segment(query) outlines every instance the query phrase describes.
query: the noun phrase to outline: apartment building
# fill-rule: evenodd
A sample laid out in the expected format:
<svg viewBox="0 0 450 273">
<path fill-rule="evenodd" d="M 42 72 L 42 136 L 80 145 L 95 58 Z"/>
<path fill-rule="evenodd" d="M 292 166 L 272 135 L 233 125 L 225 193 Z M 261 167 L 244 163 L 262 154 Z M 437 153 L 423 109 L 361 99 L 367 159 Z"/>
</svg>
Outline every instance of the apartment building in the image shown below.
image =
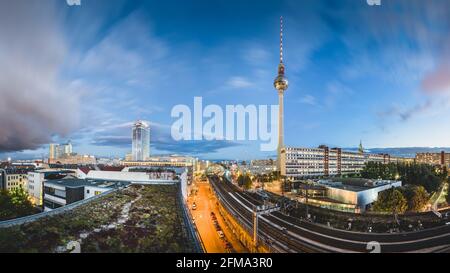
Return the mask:
<svg viewBox="0 0 450 273">
<path fill-rule="evenodd" d="M 385 164 L 392 162 L 413 162 L 414 159 L 396 157 L 392 157 L 387 154 L 368 154 L 360 151 L 358 152 L 345 151 L 340 148 L 331 148 L 322 145 L 317 148 L 302 148 L 288 147 L 283 149 L 281 155 L 281 174 L 286 176 L 292 180 L 306 178 L 326 176 L 334 176 L 358 173 L 362 170 L 367 162 L 379 162 Z"/>
</svg>

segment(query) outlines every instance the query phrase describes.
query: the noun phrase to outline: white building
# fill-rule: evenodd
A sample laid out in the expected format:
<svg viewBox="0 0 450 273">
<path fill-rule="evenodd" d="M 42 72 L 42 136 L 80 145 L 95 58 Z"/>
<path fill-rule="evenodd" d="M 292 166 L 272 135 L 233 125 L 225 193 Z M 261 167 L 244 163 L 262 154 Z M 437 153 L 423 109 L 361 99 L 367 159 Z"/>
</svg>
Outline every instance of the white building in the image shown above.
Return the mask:
<svg viewBox="0 0 450 273">
<path fill-rule="evenodd" d="M 402 187 L 402 181 L 380 180 L 373 180 L 363 179 L 364 184 L 340 182 L 339 181 L 321 180 L 318 181 L 318 185 L 325 186 L 327 194 L 326 192 L 327 197 L 331 199 L 339 202 L 343 204 L 354 205 L 357 211 L 361 212 L 366 210 L 367 206 L 371 204 L 377 200 L 379 193 L 388 189 L 395 187 Z"/>
<path fill-rule="evenodd" d="M 290 180 L 327 176 L 337 176 L 349 174 L 354 174 L 360 172 L 364 167 L 367 162 L 378 162 L 385 163 L 402 161 L 409 162 L 409 159 L 403 158 L 392 157 L 386 154 L 369 154 L 358 152 L 345 151 L 340 148 L 330 148 L 326 146 L 321 146 L 317 148 L 300 148 L 288 147 L 283 149 L 281 159 L 281 174 L 287 176 Z"/>
<path fill-rule="evenodd" d="M 112 190 L 128 186 L 130 183 L 126 182 L 85 179 L 80 179 L 72 178 L 70 179 L 64 179 L 44 181 L 44 193 L 43 200 L 44 210 L 49 211 L 79 201 L 93 197 Z"/>
<path fill-rule="evenodd" d="M 176 175 L 172 172 L 145 172 L 109 171 L 100 171 L 92 170 L 87 173 L 86 178 L 87 179 L 121 181 L 142 184 L 148 183 L 149 184 L 171 184 L 175 183 Z"/>
<path fill-rule="evenodd" d="M 65 170 L 61 171 L 57 170 L 53 170 L 38 170 L 28 173 L 27 178 L 28 185 L 26 189 L 27 190 L 33 204 L 37 206 L 43 206 L 43 185 L 46 180 L 58 179 L 66 176 L 70 174 L 76 175 L 74 171 L 69 171 Z"/>
</svg>

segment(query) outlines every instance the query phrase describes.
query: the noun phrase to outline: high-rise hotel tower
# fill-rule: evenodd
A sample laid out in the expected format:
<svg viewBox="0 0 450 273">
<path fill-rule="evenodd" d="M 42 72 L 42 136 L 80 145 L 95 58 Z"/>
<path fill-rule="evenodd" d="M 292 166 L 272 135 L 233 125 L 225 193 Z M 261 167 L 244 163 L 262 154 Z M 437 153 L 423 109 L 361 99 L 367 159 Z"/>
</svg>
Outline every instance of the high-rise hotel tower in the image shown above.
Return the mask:
<svg viewBox="0 0 450 273">
<path fill-rule="evenodd" d="M 148 159 L 150 155 L 150 127 L 146 122 L 142 121 L 138 121 L 133 125 L 132 134 L 132 161 L 144 161 Z"/>
<path fill-rule="evenodd" d="M 283 61 L 283 19 L 281 16 L 280 23 L 280 62 L 278 66 L 278 75 L 275 79 L 274 86 L 278 93 L 279 103 L 279 118 L 278 123 L 279 127 L 278 136 L 277 161 L 277 166 L 279 171 L 281 171 L 282 165 L 281 158 L 281 154 L 284 147 L 284 93 L 288 88 L 288 81 L 285 75 L 285 67 Z"/>
</svg>

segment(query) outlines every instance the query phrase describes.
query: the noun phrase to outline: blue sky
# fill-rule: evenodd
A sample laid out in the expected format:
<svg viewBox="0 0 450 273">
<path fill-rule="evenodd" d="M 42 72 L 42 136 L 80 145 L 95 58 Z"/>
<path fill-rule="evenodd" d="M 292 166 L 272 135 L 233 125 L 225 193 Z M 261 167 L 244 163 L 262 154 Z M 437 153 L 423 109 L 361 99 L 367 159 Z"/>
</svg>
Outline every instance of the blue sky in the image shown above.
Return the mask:
<svg viewBox="0 0 450 273">
<path fill-rule="evenodd" d="M 176 120 L 170 117 L 171 108 L 179 103 L 192 106 L 195 95 L 203 97 L 204 104 L 243 104 L 270 105 L 278 103 L 273 83 L 278 63 L 279 17 L 283 15 L 285 24 L 285 64 L 290 86 L 285 96 L 285 143 L 289 146 L 317 146 L 321 144 L 344 147 L 356 147 L 361 139 L 366 147 L 450 147 L 450 129 L 444 120 L 450 113 L 450 2 L 437 0 L 383 0 L 381 6 L 370 6 L 363 0 L 253 1 L 249 0 L 203 1 L 158 1 L 82 0 L 82 6 L 67 6 L 64 0 L 46 1 L 16 1 L 0 0 L 0 59 L 6 60 L 1 63 L 0 90 L 3 100 L 0 104 L 0 126 L 5 129 L 0 134 L 0 153 L 17 157 L 46 154 L 46 143 L 73 139 L 75 151 L 103 156 L 122 156 L 131 150 L 131 123 L 138 118 L 151 122 L 151 154 L 183 153 L 205 158 L 248 159 L 273 155 L 259 151 L 259 142 L 214 141 L 210 142 L 176 142 L 171 139 L 170 126 Z"/>
</svg>

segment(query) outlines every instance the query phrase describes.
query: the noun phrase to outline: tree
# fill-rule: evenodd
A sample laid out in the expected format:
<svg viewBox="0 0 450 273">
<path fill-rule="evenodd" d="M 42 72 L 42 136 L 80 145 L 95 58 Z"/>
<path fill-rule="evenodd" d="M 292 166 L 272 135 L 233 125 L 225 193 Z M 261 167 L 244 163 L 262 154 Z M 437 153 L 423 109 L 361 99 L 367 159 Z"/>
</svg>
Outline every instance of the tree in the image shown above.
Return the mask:
<svg viewBox="0 0 450 273">
<path fill-rule="evenodd" d="M 374 203 L 373 208 L 374 211 L 383 212 L 393 213 L 396 218 L 398 214 L 402 214 L 407 211 L 408 205 L 407 200 L 400 190 L 394 188 L 381 192 L 378 197 L 378 200 Z"/>
<path fill-rule="evenodd" d="M 247 174 L 240 174 L 237 180 L 239 186 L 245 189 L 250 189 L 252 185 L 252 181 L 249 175 Z"/>
<path fill-rule="evenodd" d="M 0 192 L 0 220 L 7 220 L 34 214 L 36 211 L 29 199 L 28 195 L 23 188 L 19 187 L 21 188 L 16 188 L 10 191 L 4 190 Z"/>
<path fill-rule="evenodd" d="M 416 212 L 420 212 L 424 210 L 425 206 L 428 204 L 429 198 L 430 197 L 428 193 L 423 186 L 410 186 L 408 187 L 403 187 L 401 190 L 407 200 L 408 204 L 408 211 Z"/>
<path fill-rule="evenodd" d="M 423 186 L 427 192 L 434 192 L 438 190 L 447 176 L 447 172 L 446 171 L 428 164 L 392 163 L 385 164 L 380 162 L 368 162 L 361 172 L 361 177 L 370 179 L 374 179 L 401 180 L 404 185 L 412 185 Z"/>
<path fill-rule="evenodd" d="M 446 200 L 449 205 L 450 203 L 450 190 L 448 187 L 447 191 Z"/>
</svg>

